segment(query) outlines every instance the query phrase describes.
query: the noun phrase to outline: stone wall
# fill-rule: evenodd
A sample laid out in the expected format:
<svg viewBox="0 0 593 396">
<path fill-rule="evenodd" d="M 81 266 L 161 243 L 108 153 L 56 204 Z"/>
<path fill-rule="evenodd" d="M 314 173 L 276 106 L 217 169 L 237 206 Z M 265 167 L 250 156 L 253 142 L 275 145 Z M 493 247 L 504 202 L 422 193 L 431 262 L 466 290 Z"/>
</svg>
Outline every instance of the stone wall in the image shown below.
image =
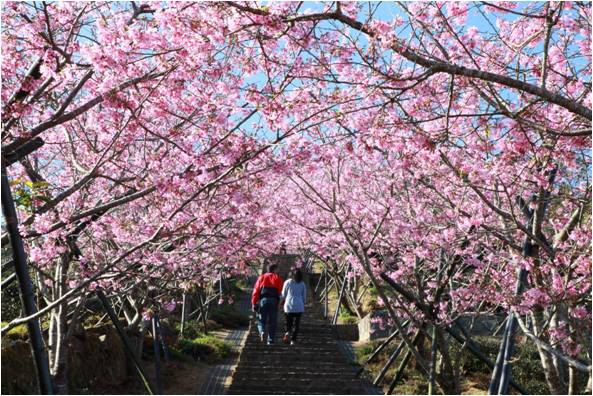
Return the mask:
<svg viewBox="0 0 593 396">
<path fill-rule="evenodd" d="M 106 325 L 96 328 L 88 329 L 72 337 L 70 345 L 69 366 L 68 376 L 69 380 L 70 393 L 87 393 L 95 387 L 105 384 L 112 385 L 117 385 L 126 381 L 128 374 L 127 360 L 122 342 L 112 325 Z M 34 366 L 28 341 L 22 337 L 16 338 L 8 336 L 2 338 L 1 355 L 1 394 L 34 394 L 38 393 Z"/>
</svg>

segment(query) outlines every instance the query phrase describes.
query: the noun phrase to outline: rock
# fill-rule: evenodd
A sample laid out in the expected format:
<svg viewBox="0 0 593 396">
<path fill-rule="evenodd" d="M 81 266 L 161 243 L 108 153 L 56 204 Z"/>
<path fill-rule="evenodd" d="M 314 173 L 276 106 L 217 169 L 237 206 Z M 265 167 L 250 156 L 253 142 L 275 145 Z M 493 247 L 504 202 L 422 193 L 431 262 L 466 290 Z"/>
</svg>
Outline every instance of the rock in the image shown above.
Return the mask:
<svg viewBox="0 0 593 396">
<path fill-rule="evenodd" d="M 70 344 L 70 353 L 69 382 L 72 392 L 76 389 L 90 389 L 97 384 L 119 384 L 124 382 L 128 376 L 127 362 L 123 344 L 116 331 L 110 324 L 96 328 L 87 329 L 83 338 L 73 337 Z"/>
<path fill-rule="evenodd" d="M 13 340 L 3 337 L 1 352 L 2 357 L 1 362 L 1 394 L 37 394 L 38 390 L 35 372 L 35 367 L 32 360 L 31 351 L 28 341 L 17 340 Z"/>
<path fill-rule="evenodd" d="M 380 322 L 386 323 L 388 315 L 388 311 L 374 311 L 365 316 L 358 324 L 359 341 L 367 341 L 386 337 L 390 334 L 389 329 L 386 325 L 382 329 Z"/>
<path fill-rule="evenodd" d="M 473 328 L 470 335 L 477 336 L 492 336 L 495 331 L 502 323 L 505 319 L 507 317 L 503 315 L 491 314 L 482 314 L 476 318 Z M 459 323 L 463 325 L 465 329 L 469 331 L 469 327 L 471 323 L 472 317 L 468 315 L 466 316 L 461 316 L 458 320 Z M 502 334 L 500 331 L 498 335 Z"/>
</svg>

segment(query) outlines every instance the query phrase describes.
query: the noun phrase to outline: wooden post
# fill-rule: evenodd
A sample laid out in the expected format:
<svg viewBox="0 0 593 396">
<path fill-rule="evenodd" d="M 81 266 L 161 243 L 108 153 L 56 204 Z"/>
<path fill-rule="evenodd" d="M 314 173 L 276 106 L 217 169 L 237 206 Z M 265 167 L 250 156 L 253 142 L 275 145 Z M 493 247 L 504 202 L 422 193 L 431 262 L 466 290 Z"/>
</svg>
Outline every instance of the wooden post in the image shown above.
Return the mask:
<svg viewBox="0 0 593 396">
<path fill-rule="evenodd" d="M 184 292 L 182 298 L 182 311 L 181 320 L 180 333 L 180 337 L 183 338 L 184 334 L 186 320 L 187 316 L 188 308 L 188 300 L 187 293 Z"/>
<path fill-rule="evenodd" d="M 433 395 L 435 390 L 436 380 L 436 369 L 437 347 L 437 333 L 438 329 L 436 323 L 439 310 L 439 303 L 442 289 L 440 287 L 445 261 L 444 249 L 441 249 L 437 276 L 437 284 L 439 288 L 435 296 L 432 309 L 433 315 L 432 337 L 431 348 L 431 358 L 429 376 L 429 383 L 428 394 Z"/>
<path fill-rule="evenodd" d="M 324 310 L 323 317 L 327 319 L 328 311 L 328 281 L 327 276 L 328 278 L 327 269 L 325 265 L 324 268 L 324 285 L 325 283 L 324 292 Z"/>
<path fill-rule="evenodd" d="M 335 280 L 333 278 L 329 278 L 329 280 L 324 286 L 324 288 L 322 292 L 321 300 L 324 301 L 329 292 L 334 285 L 335 284 Z M 325 274 L 323 278 L 325 279 Z"/>
<path fill-rule="evenodd" d="M 160 321 L 160 317 L 157 316 L 157 330 L 160 340 L 161 348 L 162 346 L 164 360 L 168 363 L 170 360 L 170 354 L 165 340 L 163 336 L 161 323 Z"/>
<path fill-rule="evenodd" d="M 514 346 L 513 334 L 516 328 L 516 319 L 512 310 L 508 314 L 505 328 L 496 361 L 493 370 L 491 380 L 488 391 L 489 394 L 507 394 L 510 374 L 510 361 L 512 357 Z M 523 292 L 525 282 L 527 277 L 527 269 L 521 268 L 517 271 L 518 277 L 515 292 L 516 297 Z M 532 251 L 532 246 L 528 237 L 525 237 L 523 248 L 523 257 L 527 257 L 531 255 Z M 530 211 L 527 223 L 528 225 L 533 215 L 533 209 L 526 209 Z"/>
<path fill-rule="evenodd" d="M 27 260 L 23 244 L 18 227 L 18 220 L 13 198 L 11 192 L 7 174 L 4 157 L 2 157 L 1 192 L 2 210 L 6 223 L 6 228 L 8 233 L 11 246 L 15 270 L 19 285 L 21 303 L 25 317 L 31 316 L 37 314 L 37 308 L 31 280 L 28 269 Z M 29 339 L 37 375 L 40 394 L 53 394 L 53 391 L 48 359 L 46 353 L 38 317 L 27 322 L 27 327 Z"/>
<path fill-rule="evenodd" d="M 390 357 L 385 365 L 374 380 L 372 385 L 378 385 L 383 378 L 387 371 L 395 361 L 401 352 L 406 342 L 402 341 L 397 347 Z"/>
<path fill-rule="evenodd" d="M 408 363 L 412 355 L 412 351 L 408 348 L 407 352 L 399 366 L 393 379 L 388 390 L 387 394 L 392 394 L 393 391 L 398 382 L 400 381 L 404 370 Z M 421 332 L 419 328 L 412 342 L 412 345 L 415 346 L 418 341 L 420 337 Z"/>
<path fill-rule="evenodd" d="M 514 341 L 513 337 L 517 324 L 513 311 L 509 310 L 508 318 L 495 365 L 488 390 L 489 394 L 508 394 L 508 390 L 511 376 L 511 363 L 514 350 Z M 535 212 L 519 195 L 516 200 L 517 205 L 524 215 L 526 228 L 531 229 Z M 517 282 L 515 292 L 516 296 L 520 296 L 523 292 L 528 272 L 524 267 L 517 270 Z M 533 257 L 537 255 L 537 251 L 532 243 L 530 238 L 526 235 L 523 242 L 522 253 L 522 257 Z M 550 190 L 544 191 L 544 202 L 541 213 L 543 219 L 549 202 Z M 549 185 L 553 187 L 558 168 L 557 166 L 550 171 L 548 179 Z"/>
<path fill-rule="evenodd" d="M 158 316 L 155 314 L 152 318 L 152 328 L 153 342 L 153 346 L 155 365 L 155 371 L 156 393 L 160 395 L 164 393 L 163 392 L 161 377 L 160 352 L 158 331 L 157 328 Z"/>
<path fill-rule="evenodd" d="M 396 330 L 378 347 L 366 361 L 365 364 L 368 364 L 373 361 L 378 354 L 396 337 L 399 332 L 396 328 Z M 409 323 L 410 321 L 408 318 L 402 325 L 402 327 L 406 327 Z"/>
<path fill-rule="evenodd" d="M 452 336 L 457 341 L 463 345 L 467 340 L 468 346 L 468 350 L 481 361 L 493 369 L 496 365 L 480 351 L 479 347 L 474 344 L 466 333 L 462 325 L 456 320 L 455 323 L 463 332 L 465 337 L 463 337 L 457 333 L 449 326 L 444 326 L 444 330 Z M 420 310 L 424 310 L 419 301 L 409 292 L 383 273 L 380 275 L 383 280 L 408 301 L 417 305 Z M 529 392 L 520 385 L 509 378 L 509 384 L 522 394 L 529 394 Z"/>
<path fill-rule="evenodd" d="M 336 310 L 332 321 L 332 325 L 336 325 L 339 314 L 339 311 L 343 297 L 345 289 L 346 283 L 347 285 L 346 279 L 347 275 L 350 270 L 351 266 L 350 262 L 345 272 L 345 275 L 344 280 L 341 287 L 339 297 L 337 303 Z"/>
<path fill-rule="evenodd" d="M 136 348 L 136 355 L 139 360 L 141 360 L 143 355 L 144 349 L 144 340 L 146 332 L 148 331 L 147 326 L 147 321 L 143 319 L 142 318 L 140 325 L 140 333 L 138 339 L 137 345 L 135 346 Z"/>
<path fill-rule="evenodd" d="M 318 281 L 317 279 L 317 284 L 314 289 L 314 293 L 317 294 L 319 288 L 322 282 L 323 278 L 323 274 L 324 273 L 320 274 Z"/>
<path fill-rule="evenodd" d="M 430 371 L 429 376 L 429 382 L 428 395 L 434 395 L 436 376 L 436 366 L 437 344 L 437 328 L 435 324 L 433 324 L 432 331 L 431 355 Z"/>
<path fill-rule="evenodd" d="M 3 280 L 2 281 L 0 288 L 3 289 L 11 284 L 16 278 L 16 272 L 10 275 Z"/>
<path fill-rule="evenodd" d="M 201 313 L 202 321 L 204 329 L 204 333 L 207 334 L 207 325 L 206 310 L 204 305 L 204 301 L 200 293 L 196 293 L 198 294 L 198 301 L 199 299 Z"/>
<path fill-rule="evenodd" d="M 133 362 L 139 377 L 149 394 L 154 395 L 155 393 L 141 364 L 134 351 L 130 341 L 112 307 L 106 296 L 101 289 L 97 289 L 96 293 L 98 297 L 110 318 L 116 329 L 124 345 L 126 352 Z"/>
<path fill-rule="evenodd" d="M 456 320 L 454 323 L 459 327 L 464 334 L 464 336 L 462 336 L 455 331 L 450 327 L 446 325 L 445 329 L 457 342 L 463 345 L 466 341 L 467 343 L 468 350 L 482 362 L 486 364 L 489 368 L 494 369 L 495 363 L 490 360 L 487 356 L 482 353 L 477 345 L 470 339 L 462 325 Z M 531 394 L 527 390 L 513 380 L 509 378 L 509 384 L 515 388 L 518 392 L 524 395 Z"/>
</svg>

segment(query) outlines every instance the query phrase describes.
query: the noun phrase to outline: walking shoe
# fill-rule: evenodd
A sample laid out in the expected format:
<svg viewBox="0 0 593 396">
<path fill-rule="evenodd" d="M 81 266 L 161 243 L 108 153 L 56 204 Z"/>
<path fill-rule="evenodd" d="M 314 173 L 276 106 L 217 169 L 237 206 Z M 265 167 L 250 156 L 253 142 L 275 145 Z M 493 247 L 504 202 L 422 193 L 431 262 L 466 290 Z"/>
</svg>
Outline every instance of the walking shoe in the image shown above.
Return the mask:
<svg viewBox="0 0 593 396">
<path fill-rule="evenodd" d="M 267 345 L 273 345 L 274 342 L 272 341 L 274 340 L 268 339 L 267 341 Z"/>
<path fill-rule="evenodd" d="M 265 339 L 263 331 L 261 334 L 260 332 L 260 341 L 263 343 Z"/>
<path fill-rule="evenodd" d="M 289 343 L 289 336 L 290 336 L 289 332 L 286 332 L 283 338 L 283 342 L 285 343 Z"/>
<path fill-rule="evenodd" d="M 296 345 L 296 341 L 292 340 L 290 342 L 291 347 L 292 346 Z"/>
</svg>

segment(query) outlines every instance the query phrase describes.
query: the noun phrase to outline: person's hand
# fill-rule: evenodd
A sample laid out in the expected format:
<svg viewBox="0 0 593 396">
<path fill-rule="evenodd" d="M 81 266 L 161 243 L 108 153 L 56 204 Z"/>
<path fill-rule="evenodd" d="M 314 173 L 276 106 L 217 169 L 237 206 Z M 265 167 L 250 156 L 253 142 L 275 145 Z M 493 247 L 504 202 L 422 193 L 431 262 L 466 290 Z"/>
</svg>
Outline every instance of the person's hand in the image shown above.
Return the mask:
<svg viewBox="0 0 593 396">
<path fill-rule="evenodd" d="M 253 305 L 252 308 L 253 312 L 257 312 L 257 309 L 256 305 Z"/>
</svg>

